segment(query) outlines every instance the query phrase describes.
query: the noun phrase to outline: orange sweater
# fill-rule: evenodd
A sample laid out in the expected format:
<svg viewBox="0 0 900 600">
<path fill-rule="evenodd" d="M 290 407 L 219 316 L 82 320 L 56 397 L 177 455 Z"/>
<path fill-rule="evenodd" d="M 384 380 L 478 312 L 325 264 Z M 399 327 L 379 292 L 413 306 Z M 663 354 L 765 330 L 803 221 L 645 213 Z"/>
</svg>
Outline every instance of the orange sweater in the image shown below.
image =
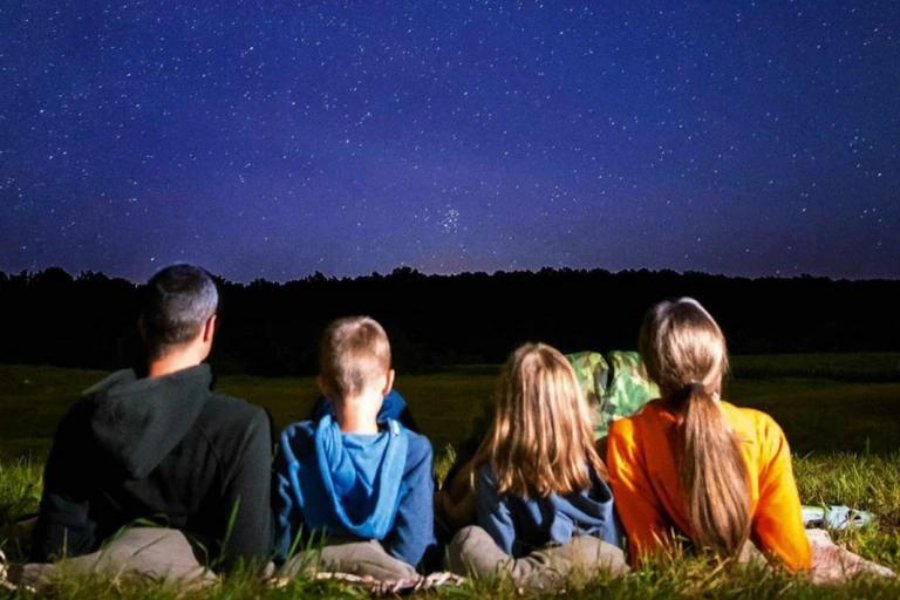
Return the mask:
<svg viewBox="0 0 900 600">
<path fill-rule="evenodd" d="M 638 562 L 641 556 L 669 539 L 669 531 L 673 528 L 690 538 L 691 530 L 670 442 L 675 433 L 676 417 L 660 399 L 647 404 L 636 416 L 612 422 L 608 439 L 607 463 L 617 509 L 627 532 L 632 562 Z M 799 496 L 792 472 L 790 451 L 783 432 L 771 417 L 756 410 L 740 408 L 723 401 L 720 405 L 726 419 L 742 442 L 742 450 L 750 476 L 751 538 L 764 553 L 776 555 L 792 571 L 810 568 L 811 555 L 802 520 Z"/>
</svg>

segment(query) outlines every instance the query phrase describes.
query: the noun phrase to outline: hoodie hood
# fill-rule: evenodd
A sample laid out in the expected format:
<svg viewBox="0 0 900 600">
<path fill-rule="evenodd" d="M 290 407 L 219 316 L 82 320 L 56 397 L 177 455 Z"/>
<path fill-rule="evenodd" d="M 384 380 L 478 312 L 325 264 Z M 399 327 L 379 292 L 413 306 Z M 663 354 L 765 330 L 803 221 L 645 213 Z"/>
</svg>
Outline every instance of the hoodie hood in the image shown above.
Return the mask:
<svg viewBox="0 0 900 600">
<path fill-rule="evenodd" d="M 580 492 L 562 496 L 552 493 L 549 499 L 554 509 L 552 522 L 550 526 L 550 539 L 565 544 L 576 532 L 596 536 L 610 543 L 619 546 L 621 534 L 620 529 L 615 513 L 612 493 L 608 485 L 591 469 L 592 486 Z"/>
<path fill-rule="evenodd" d="M 279 491 L 288 503 L 296 505 L 308 531 L 328 531 L 339 536 L 347 534 L 364 539 L 383 540 L 393 527 L 400 500 L 400 490 L 406 466 L 410 435 L 397 421 L 390 419 L 383 423 L 384 429 L 377 435 L 345 434 L 329 413 L 317 422 L 306 421 L 292 424 L 281 435 L 281 449 L 287 461 L 285 472 L 290 484 L 289 489 Z M 287 515 L 282 515 L 280 525 L 288 528 Z M 285 552 L 293 540 L 286 540 Z"/>
<path fill-rule="evenodd" d="M 326 501 L 333 515 L 347 531 L 362 538 L 382 540 L 392 528 L 399 503 L 399 491 L 404 469 L 408 445 L 407 433 L 396 421 L 388 419 L 386 430 L 375 436 L 343 435 L 338 424 L 329 414 L 319 421 L 315 436 L 316 458 L 326 493 Z"/>
<path fill-rule="evenodd" d="M 163 377 L 138 379 L 133 369 L 118 371 L 85 391 L 84 395 L 92 400 L 95 408 L 91 420 L 91 428 L 101 448 L 132 478 L 144 478 L 160 463 L 191 430 L 210 395 L 212 376 L 209 366 L 202 364 Z"/>
</svg>

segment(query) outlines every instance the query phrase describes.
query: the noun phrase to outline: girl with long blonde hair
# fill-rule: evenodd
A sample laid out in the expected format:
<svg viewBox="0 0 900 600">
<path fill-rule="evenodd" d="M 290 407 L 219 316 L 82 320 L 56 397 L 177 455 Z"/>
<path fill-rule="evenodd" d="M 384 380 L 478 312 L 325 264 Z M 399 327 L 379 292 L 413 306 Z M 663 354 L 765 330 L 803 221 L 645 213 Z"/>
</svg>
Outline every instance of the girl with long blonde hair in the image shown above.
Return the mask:
<svg viewBox="0 0 900 600">
<path fill-rule="evenodd" d="M 477 525 L 460 530 L 450 546 L 451 561 L 480 574 L 494 573 L 499 566 L 518 579 L 539 576 L 540 566 L 552 563 L 557 571 L 561 568 L 547 553 L 565 554 L 569 563 L 561 569 L 577 566 L 595 568 L 601 563 L 618 570 L 626 567 L 619 547 L 620 529 L 613 510 L 613 499 L 606 481 L 606 469 L 595 448 L 591 414 L 570 363 L 560 352 L 545 344 L 524 344 L 513 353 L 504 367 L 498 390 L 493 422 L 473 461 Z M 546 550 L 547 545 L 557 546 L 556 550 Z"/>
<path fill-rule="evenodd" d="M 646 405 L 638 415 L 612 423 L 608 439 L 607 462 L 617 505 L 628 537 L 630 558 L 634 564 L 673 541 L 673 532 L 687 537 L 698 548 L 708 550 L 723 558 L 738 557 L 751 539 L 767 556 L 793 570 L 808 569 L 811 564 L 810 548 L 803 526 L 798 492 L 792 473 L 790 452 L 783 432 L 771 417 L 758 411 L 735 406 L 720 399 L 722 383 L 729 365 L 725 338 L 714 318 L 694 299 L 684 298 L 658 304 L 649 311 L 640 331 L 639 350 L 649 376 L 659 387 L 662 397 Z"/>
</svg>

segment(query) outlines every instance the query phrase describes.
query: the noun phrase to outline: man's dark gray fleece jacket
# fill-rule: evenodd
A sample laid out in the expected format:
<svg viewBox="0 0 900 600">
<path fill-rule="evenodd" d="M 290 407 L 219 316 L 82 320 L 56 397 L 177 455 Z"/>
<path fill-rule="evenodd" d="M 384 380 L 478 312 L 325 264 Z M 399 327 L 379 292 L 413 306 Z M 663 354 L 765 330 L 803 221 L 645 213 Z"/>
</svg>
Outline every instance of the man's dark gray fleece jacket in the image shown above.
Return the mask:
<svg viewBox="0 0 900 600">
<path fill-rule="evenodd" d="M 123 527 L 150 521 L 181 530 L 208 552 L 212 564 L 228 570 L 240 560 L 263 560 L 269 557 L 272 538 L 270 486 L 272 452 L 270 423 L 265 411 L 242 400 L 211 392 L 212 376 L 208 365 L 200 365 L 159 378 L 138 379 L 132 370 L 119 371 L 87 390 L 59 426 L 44 473 L 44 490 L 33 545 L 33 560 L 44 561 L 92 552 Z"/>
</svg>

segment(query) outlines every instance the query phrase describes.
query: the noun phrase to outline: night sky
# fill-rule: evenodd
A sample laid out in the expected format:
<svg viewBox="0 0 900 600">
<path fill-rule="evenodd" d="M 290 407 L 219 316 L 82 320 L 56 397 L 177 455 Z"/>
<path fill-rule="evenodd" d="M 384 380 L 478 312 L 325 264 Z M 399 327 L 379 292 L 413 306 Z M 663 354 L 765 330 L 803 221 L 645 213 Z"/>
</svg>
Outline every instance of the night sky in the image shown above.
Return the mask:
<svg viewBox="0 0 900 600">
<path fill-rule="evenodd" d="M 192 261 L 234 281 L 298 279 L 315 271 L 337 276 L 384 273 L 404 264 L 428 273 L 535 269 L 540 267 L 673 269 L 756 276 L 900 277 L 900 1 L 652 2 L 289 2 L 73 1 L 3 2 L 0 6 L 0 268 L 9 273 L 57 265 L 142 280 L 167 262 Z"/>
</svg>

